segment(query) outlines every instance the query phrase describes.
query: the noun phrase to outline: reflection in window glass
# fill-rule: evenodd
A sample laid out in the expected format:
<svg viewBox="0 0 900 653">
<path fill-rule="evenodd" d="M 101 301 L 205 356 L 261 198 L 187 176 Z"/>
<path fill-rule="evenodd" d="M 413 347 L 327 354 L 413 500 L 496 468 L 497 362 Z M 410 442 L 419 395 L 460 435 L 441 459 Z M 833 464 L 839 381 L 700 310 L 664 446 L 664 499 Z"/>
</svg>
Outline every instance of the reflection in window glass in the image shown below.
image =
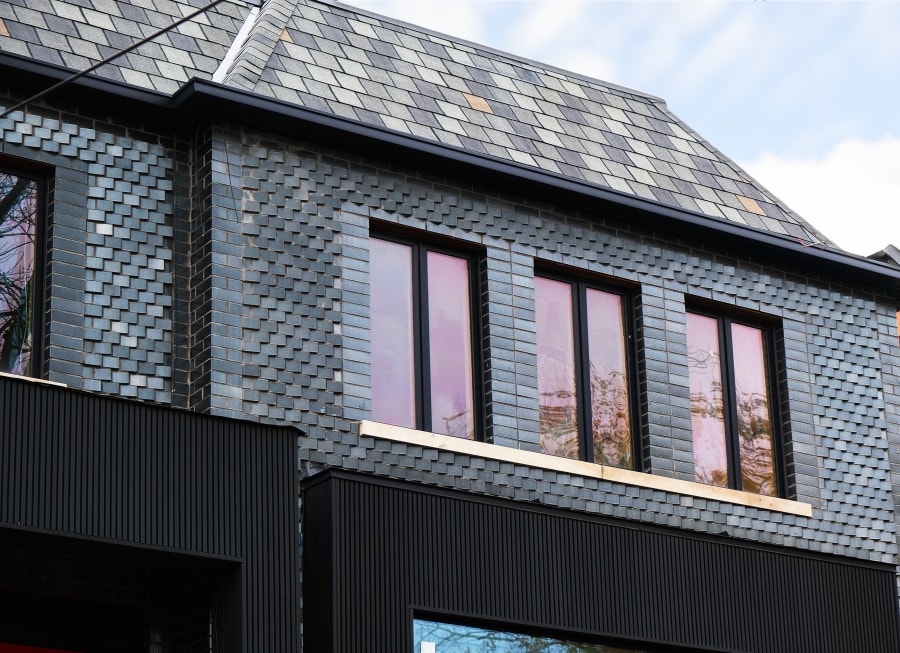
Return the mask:
<svg viewBox="0 0 900 653">
<path fill-rule="evenodd" d="M 535 304 L 541 446 L 544 453 L 626 468 L 633 468 L 633 457 L 624 297 L 620 294 L 596 289 L 579 280 L 573 282 L 535 276 Z"/>
<path fill-rule="evenodd" d="M 26 375 L 31 374 L 32 328 L 34 317 L 35 296 L 34 277 L 35 236 L 37 203 L 37 185 L 35 181 L 0 171 L 0 372 Z"/>
<path fill-rule="evenodd" d="M 768 374 L 763 333 L 760 329 L 738 324 L 732 324 L 732 343 L 734 362 L 735 394 L 742 483 L 741 490 L 774 496 L 777 490 L 773 441 L 774 436 L 769 401 Z"/>
<path fill-rule="evenodd" d="M 695 474 L 699 482 L 724 487 L 729 485 L 722 385 L 721 361 L 717 319 L 689 313 L 687 317 L 687 339 Z"/>
<path fill-rule="evenodd" d="M 699 482 L 772 496 L 776 495 L 778 490 L 770 381 L 765 330 L 735 322 L 726 317 L 715 317 L 687 313 L 687 335 L 695 472 Z"/>
<path fill-rule="evenodd" d="M 598 644 L 579 643 L 571 640 L 563 640 L 547 637 L 516 633 L 416 619 L 414 623 L 414 653 L 479 653 L 483 652 L 502 653 L 645 653 L 636 649 L 626 649 Z"/>
<path fill-rule="evenodd" d="M 625 330 L 623 319 L 622 296 L 589 288 L 586 292 L 587 319 L 593 448 L 594 462 L 627 468 L 631 467 L 632 449 L 629 406 Z"/>
<path fill-rule="evenodd" d="M 441 253 L 415 242 L 399 242 L 370 238 L 370 299 L 372 418 L 380 422 L 464 438 L 474 438 L 476 429 L 476 405 L 474 375 L 472 298 L 471 293 L 472 263 L 468 258 Z"/>
<path fill-rule="evenodd" d="M 466 438 L 474 438 L 474 402 L 469 285 L 469 263 L 466 259 L 430 251 L 427 255 L 429 347 L 430 351 L 431 427 L 432 432 Z"/>
<path fill-rule="evenodd" d="M 372 399 L 372 418 L 377 421 L 410 428 L 416 428 L 413 318 L 412 251 L 408 245 L 373 239 L 370 244 L 370 280 L 372 364 L 371 371 Z"/>
<path fill-rule="evenodd" d="M 543 453 L 571 458 L 579 458 L 579 445 L 577 413 L 572 293 L 571 284 L 541 277 L 535 277 L 535 299 L 538 367 L 538 382 L 541 449 Z"/>
</svg>

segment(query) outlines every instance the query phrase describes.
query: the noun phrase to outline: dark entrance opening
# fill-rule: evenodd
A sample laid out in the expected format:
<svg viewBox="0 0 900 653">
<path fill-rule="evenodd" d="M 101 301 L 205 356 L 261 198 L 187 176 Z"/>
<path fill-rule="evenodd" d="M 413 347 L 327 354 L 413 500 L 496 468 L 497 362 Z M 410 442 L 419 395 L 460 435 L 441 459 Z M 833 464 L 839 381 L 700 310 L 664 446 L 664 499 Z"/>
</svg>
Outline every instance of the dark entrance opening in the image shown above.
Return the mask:
<svg viewBox="0 0 900 653">
<path fill-rule="evenodd" d="M 197 653 L 210 650 L 216 621 L 216 599 L 237 576 L 237 563 L 155 550 L 42 534 L 5 530 L 0 537 L 0 618 L 0 653 L 27 651 L 23 646 L 79 653 L 119 653 L 156 651 L 170 653 Z"/>
</svg>

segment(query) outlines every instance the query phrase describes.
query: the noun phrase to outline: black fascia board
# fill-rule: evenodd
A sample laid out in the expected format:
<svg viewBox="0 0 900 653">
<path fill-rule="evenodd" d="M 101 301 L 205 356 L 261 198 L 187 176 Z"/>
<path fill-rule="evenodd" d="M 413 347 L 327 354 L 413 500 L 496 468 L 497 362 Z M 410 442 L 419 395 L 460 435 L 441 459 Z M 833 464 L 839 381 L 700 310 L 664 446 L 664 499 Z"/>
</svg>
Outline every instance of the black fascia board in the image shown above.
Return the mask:
<svg viewBox="0 0 900 653">
<path fill-rule="evenodd" d="M 46 102 L 52 106 L 55 100 L 61 97 L 75 101 L 79 104 L 109 106 L 109 101 L 114 99 L 128 108 L 143 108 L 147 111 L 167 110 L 173 108 L 172 95 L 92 75 L 86 75 L 75 80 L 69 85 L 60 88 L 50 97 L 40 103 Z M 4 52 L 0 52 L 0 72 L 3 76 L 3 89 L 9 94 L 13 87 L 18 91 L 24 91 L 22 99 L 33 93 L 38 92 L 73 75 L 77 71 L 58 65 L 39 61 L 19 55 Z M 10 106 L 20 100 L 10 100 Z"/>
<path fill-rule="evenodd" d="M 589 201 L 613 207 L 620 216 L 668 233 L 706 242 L 713 241 L 805 268 L 816 274 L 875 285 L 882 292 L 894 291 L 900 301 L 900 270 L 884 263 L 818 245 L 808 245 L 795 239 L 637 197 L 513 162 L 473 152 L 213 82 L 194 78 L 172 96 L 116 81 L 88 75 L 73 81 L 70 86 L 56 92 L 77 101 L 107 105 L 113 99 L 144 115 L 182 128 L 213 115 L 235 118 L 265 127 L 296 129 L 303 125 L 317 128 L 317 134 L 361 148 L 367 146 L 381 152 L 408 156 L 412 154 L 432 164 L 498 180 L 508 187 L 528 184 L 531 191 L 539 189 L 577 204 Z M 13 73 L 4 79 L 7 92 L 14 81 L 33 88 L 43 82 L 53 83 L 73 74 L 70 69 L 7 53 L 0 53 L 0 71 Z"/>
</svg>

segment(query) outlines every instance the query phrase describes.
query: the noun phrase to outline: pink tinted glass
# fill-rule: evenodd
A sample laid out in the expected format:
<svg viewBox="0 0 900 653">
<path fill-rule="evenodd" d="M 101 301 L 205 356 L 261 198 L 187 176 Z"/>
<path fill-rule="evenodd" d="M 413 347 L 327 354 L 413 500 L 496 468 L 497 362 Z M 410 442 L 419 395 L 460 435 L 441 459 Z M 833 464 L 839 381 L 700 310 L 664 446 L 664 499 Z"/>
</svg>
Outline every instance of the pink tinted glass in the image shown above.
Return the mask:
<svg viewBox="0 0 900 653">
<path fill-rule="evenodd" d="M 0 322 L 0 372 L 16 374 L 30 374 L 34 296 L 33 283 L 37 202 L 37 185 L 34 181 L 6 173 L 0 172 L 0 276 L 0 313 L 4 317 Z"/>
<path fill-rule="evenodd" d="M 759 329 L 739 324 L 731 324 L 732 339 L 741 470 L 742 490 L 772 496 L 777 492 L 770 399 L 763 332 Z"/>
<path fill-rule="evenodd" d="M 593 289 L 586 289 L 588 342 L 589 348 L 592 431 L 595 462 L 623 467 L 632 467 L 632 453 L 625 341 L 622 300 L 621 296 Z"/>
<path fill-rule="evenodd" d="M 474 438 L 474 402 L 469 284 L 469 262 L 465 259 L 429 251 L 427 255 L 429 345 L 430 351 L 431 430 L 436 433 L 466 438 Z"/>
<path fill-rule="evenodd" d="M 412 251 L 409 246 L 372 238 L 370 242 L 371 361 L 372 417 L 376 421 L 412 428 L 416 426 L 415 406 L 412 273 Z"/>
<path fill-rule="evenodd" d="M 687 340 L 695 474 L 698 482 L 724 487 L 728 487 L 728 475 L 720 351 L 717 320 L 709 317 L 687 313 Z"/>
<path fill-rule="evenodd" d="M 579 454 L 574 355 L 574 340 L 571 284 L 539 277 L 535 277 L 535 296 L 540 428 L 542 452 L 577 459 Z"/>
</svg>

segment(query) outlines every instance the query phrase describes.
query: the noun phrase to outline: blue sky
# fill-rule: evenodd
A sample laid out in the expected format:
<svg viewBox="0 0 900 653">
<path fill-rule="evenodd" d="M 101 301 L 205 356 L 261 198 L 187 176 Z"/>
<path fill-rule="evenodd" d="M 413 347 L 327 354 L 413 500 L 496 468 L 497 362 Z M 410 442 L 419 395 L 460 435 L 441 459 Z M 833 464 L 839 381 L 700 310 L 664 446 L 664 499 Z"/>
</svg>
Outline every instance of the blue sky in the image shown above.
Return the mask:
<svg viewBox="0 0 900 653">
<path fill-rule="evenodd" d="M 736 161 L 769 190 L 842 247 L 856 254 L 869 255 L 890 243 L 900 246 L 900 2 L 623 2 L 583 0 L 343 0 L 349 4 L 521 56 L 662 97 L 674 113 L 725 154 Z"/>
</svg>

